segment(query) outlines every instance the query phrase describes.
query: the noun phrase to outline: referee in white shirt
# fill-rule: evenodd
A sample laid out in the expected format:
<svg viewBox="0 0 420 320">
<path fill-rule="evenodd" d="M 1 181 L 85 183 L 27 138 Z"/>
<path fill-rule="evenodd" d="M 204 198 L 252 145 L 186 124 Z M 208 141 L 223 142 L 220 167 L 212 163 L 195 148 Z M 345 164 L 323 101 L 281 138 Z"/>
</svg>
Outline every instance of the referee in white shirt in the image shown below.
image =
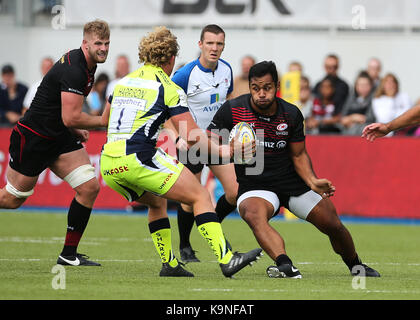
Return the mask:
<svg viewBox="0 0 420 320">
<path fill-rule="evenodd" d="M 233 76 L 231 66 L 225 61 L 220 58 L 225 46 L 225 33 L 221 27 L 212 24 L 205 26 L 202 30 L 198 45 L 201 51 L 199 58 L 185 65 L 174 74 L 172 80 L 182 88 L 187 95 L 188 103 L 190 111 L 197 124 L 201 129 L 206 130 L 216 112 L 229 96 L 233 89 Z M 225 193 L 217 202 L 216 211 L 220 221 L 236 208 L 236 199 L 238 187 L 234 170 L 233 163 L 221 165 L 209 165 L 210 169 L 219 180 L 223 186 Z M 183 204 L 178 207 L 178 225 L 180 237 L 180 257 L 185 262 L 199 262 L 189 240 L 192 227 L 194 222 L 193 209 Z M 182 160 L 187 159 L 188 154 L 179 154 L 183 151 L 177 150 L 180 159 L 196 176 L 200 181 L 204 163 L 193 164 L 189 161 Z M 167 128 L 174 130 L 170 123 L 167 123 Z"/>
</svg>

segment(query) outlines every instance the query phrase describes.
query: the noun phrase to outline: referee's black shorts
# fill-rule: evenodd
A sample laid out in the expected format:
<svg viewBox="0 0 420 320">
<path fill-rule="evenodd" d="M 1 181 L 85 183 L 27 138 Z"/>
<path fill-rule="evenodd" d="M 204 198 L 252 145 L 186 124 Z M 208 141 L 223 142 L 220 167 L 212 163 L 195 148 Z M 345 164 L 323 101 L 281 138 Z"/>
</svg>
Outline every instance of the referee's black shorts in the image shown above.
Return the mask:
<svg viewBox="0 0 420 320">
<path fill-rule="evenodd" d="M 38 175 L 47 168 L 53 164 L 61 154 L 71 152 L 83 148 L 83 146 L 77 138 L 69 133 L 63 135 L 58 138 L 46 136 L 39 133 L 28 126 L 19 122 L 13 129 L 10 138 L 10 148 L 9 146 L 10 159 L 9 164 L 11 168 L 26 176 L 33 177 Z"/>
</svg>

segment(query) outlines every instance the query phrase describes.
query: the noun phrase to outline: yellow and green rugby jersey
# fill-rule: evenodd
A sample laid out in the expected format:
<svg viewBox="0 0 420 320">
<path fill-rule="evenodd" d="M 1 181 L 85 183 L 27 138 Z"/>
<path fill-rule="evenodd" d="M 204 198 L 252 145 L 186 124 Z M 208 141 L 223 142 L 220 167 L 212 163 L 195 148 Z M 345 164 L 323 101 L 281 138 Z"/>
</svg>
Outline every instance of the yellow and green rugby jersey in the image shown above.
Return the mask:
<svg viewBox="0 0 420 320">
<path fill-rule="evenodd" d="M 155 154 L 157 139 L 165 121 L 171 117 L 188 111 L 187 99 L 183 89 L 174 83 L 160 67 L 147 64 L 137 70 L 129 74 L 118 82 L 110 99 L 111 103 L 110 117 L 108 125 L 107 142 L 104 146 L 103 153 L 109 156 L 118 157 L 134 153 L 138 153 L 142 159 L 149 159 Z"/>
</svg>

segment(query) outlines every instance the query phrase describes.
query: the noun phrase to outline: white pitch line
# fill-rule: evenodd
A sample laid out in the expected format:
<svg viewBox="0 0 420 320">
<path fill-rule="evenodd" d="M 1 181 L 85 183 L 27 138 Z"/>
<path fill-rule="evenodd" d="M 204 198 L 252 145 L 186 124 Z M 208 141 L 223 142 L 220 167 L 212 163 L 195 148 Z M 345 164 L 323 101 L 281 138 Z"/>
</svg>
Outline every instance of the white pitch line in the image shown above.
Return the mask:
<svg viewBox="0 0 420 320">
<path fill-rule="evenodd" d="M 28 238 L 28 239 L 16 237 L 11 237 L 9 238 L 0 238 L 0 242 L 24 243 L 43 244 L 54 244 L 59 242 L 60 243 L 64 241 L 64 238 L 60 239 L 47 238 L 45 239 L 36 239 Z M 84 241 L 83 244 L 90 245 L 95 245 L 93 246 L 101 245 L 100 243 L 91 241 Z"/>
<path fill-rule="evenodd" d="M 57 261 L 54 259 L 45 259 L 25 258 L 14 258 L 16 259 L 8 258 L 0 258 L 0 261 L 22 262 L 34 262 L 47 261 Z M 94 259 L 95 261 L 104 262 L 151 262 L 155 260 L 129 259 Z"/>
<path fill-rule="evenodd" d="M 364 262 L 365 264 L 370 265 L 379 265 L 377 266 L 384 265 L 389 265 L 402 266 L 406 265 L 411 266 L 420 266 L 420 263 L 406 263 L 386 262 L 382 263 L 376 262 Z M 297 262 L 294 264 L 299 265 L 341 265 L 344 263 L 340 262 Z"/>
<path fill-rule="evenodd" d="M 295 290 L 275 289 L 243 289 L 221 288 L 192 288 L 187 291 L 202 292 L 244 292 L 266 292 L 270 293 L 283 292 L 296 292 Z M 374 290 L 360 289 L 356 290 L 355 289 L 351 290 L 344 290 L 340 292 L 345 293 L 375 293 L 396 294 L 420 294 L 420 291 L 416 290 Z M 322 293 L 337 292 L 333 289 L 329 290 L 323 289 L 318 289 L 308 290 L 304 289 L 303 291 L 307 292 L 316 293 Z"/>
<path fill-rule="evenodd" d="M 99 258 L 95 261 L 112 262 L 152 262 L 157 260 L 151 259 L 99 259 Z M 387 265 L 404 266 L 408 266 L 419 267 L 420 263 L 405 263 L 387 262 L 383 263 L 373 262 L 368 262 L 365 264 L 372 265 Z M 341 265 L 344 263 L 338 262 L 311 262 L 305 261 L 307 262 L 296 262 L 295 265 Z M 43 259 L 21 258 L 0 258 L 0 261 L 23 261 L 21 262 L 30 261 L 53 261 L 50 259 Z M 207 263 L 217 263 L 217 260 L 202 260 L 202 262 Z M 96 245 L 100 245 L 97 243 L 90 243 Z M 84 242 L 84 244 L 89 244 L 88 242 Z M 0 242 L 3 240 L 0 238 Z M 43 240 L 38 240 L 41 241 Z M 24 242 L 26 241 L 21 241 Z"/>
</svg>

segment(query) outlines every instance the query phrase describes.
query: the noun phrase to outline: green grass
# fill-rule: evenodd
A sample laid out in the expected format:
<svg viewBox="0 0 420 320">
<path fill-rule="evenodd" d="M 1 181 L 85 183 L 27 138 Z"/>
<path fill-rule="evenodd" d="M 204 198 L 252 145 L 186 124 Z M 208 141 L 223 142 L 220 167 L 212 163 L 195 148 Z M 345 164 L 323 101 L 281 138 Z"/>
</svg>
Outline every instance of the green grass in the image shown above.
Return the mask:
<svg viewBox="0 0 420 320">
<path fill-rule="evenodd" d="M 79 252 L 86 253 L 94 260 L 102 263 L 102 267 L 66 267 L 66 290 L 53 290 L 52 281 L 55 275 L 51 271 L 62 248 L 66 224 L 66 215 L 61 213 L 28 213 L 7 211 L 0 213 L 0 299 L 74 299 L 211 300 L 233 299 L 238 300 L 335 299 L 420 299 L 420 226 L 347 224 L 348 228 L 352 234 L 359 254 L 363 261 L 379 271 L 383 277 L 366 279 L 365 289 L 353 290 L 351 277 L 347 268 L 333 251 L 327 238 L 308 223 L 275 221 L 271 224 L 285 237 L 287 252 L 303 275 L 303 279 L 269 279 L 265 273 L 265 268 L 273 263 L 266 254 L 252 267 L 246 267 L 232 279 L 224 278 L 213 254 L 195 229 L 192 233 L 192 243 L 202 263 L 188 264 L 186 268 L 195 274 L 195 278 L 162 278 L 158 276 L 161 264 L 149 235 L 146 217 L 141 215 L 107 215 L 93 214 L 79 248 Z M 223 224 L 224 231 L 235 250 L 246 251 L 258 246 L 248 226 L 240 219 L 227 219 Z M 178 255 L 178 237 L 176 219 L 171 218 L 173 246 Z"/>
</svg>

